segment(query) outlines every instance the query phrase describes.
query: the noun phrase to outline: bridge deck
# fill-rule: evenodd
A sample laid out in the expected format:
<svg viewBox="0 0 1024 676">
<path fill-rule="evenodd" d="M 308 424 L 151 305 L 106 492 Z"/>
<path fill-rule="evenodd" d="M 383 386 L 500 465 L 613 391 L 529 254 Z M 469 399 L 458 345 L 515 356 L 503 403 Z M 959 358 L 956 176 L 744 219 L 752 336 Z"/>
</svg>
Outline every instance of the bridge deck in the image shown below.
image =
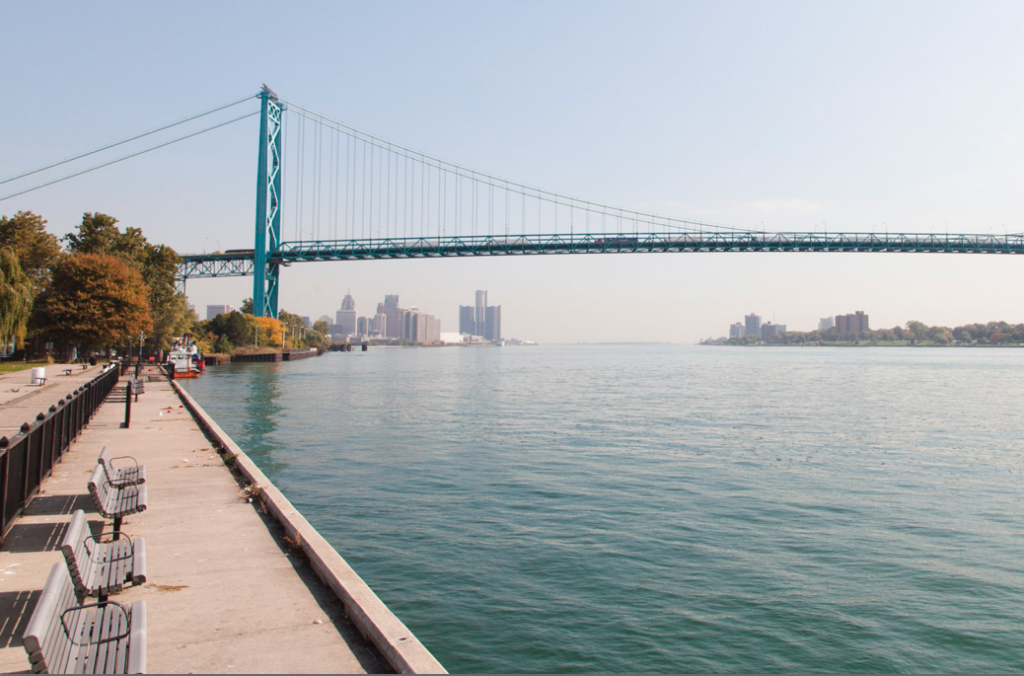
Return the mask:
<svg viewBox="0 0 1024 676">
<path fill-rule="evenodd" d="M 654 253 L 751 252 L 943 253 L 952 254 L 1024 254 L 1024 235 L 865 233 L 780 233 L 724 232 L 692 233 L 671 232 L 663 233 L 566 234 L 425 237 L 338 240 L 282 243 L 280 250 L 269 255 L 270 264 L 287 265 L 298 262 L 561 254 L 631 254 Z M 253 275 L 255 254 L 251 250 L 226 253 L 185 255 L 179 270 L 179 278 Z"/>
</svg>

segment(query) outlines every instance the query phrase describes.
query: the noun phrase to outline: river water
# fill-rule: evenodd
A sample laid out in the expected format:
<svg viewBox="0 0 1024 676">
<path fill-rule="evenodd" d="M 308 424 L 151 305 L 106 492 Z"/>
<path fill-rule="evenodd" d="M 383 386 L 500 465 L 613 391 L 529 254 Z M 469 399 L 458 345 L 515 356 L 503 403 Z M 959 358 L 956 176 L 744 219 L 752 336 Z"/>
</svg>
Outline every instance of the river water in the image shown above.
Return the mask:
<svg viewBox="0 0 1024 676">
<path fill-rule="evenodd" d="M 185 386 L 450 671 L 457 672 L 1024 672 L 1024 529 L 1024 445 L 1020 436 L 1024 403 L 1024 349 L 790 348 L 544 346 L 496 349 L 378 349 L 281 364 L 238 364 L 213 368 Z"/>
</svg>

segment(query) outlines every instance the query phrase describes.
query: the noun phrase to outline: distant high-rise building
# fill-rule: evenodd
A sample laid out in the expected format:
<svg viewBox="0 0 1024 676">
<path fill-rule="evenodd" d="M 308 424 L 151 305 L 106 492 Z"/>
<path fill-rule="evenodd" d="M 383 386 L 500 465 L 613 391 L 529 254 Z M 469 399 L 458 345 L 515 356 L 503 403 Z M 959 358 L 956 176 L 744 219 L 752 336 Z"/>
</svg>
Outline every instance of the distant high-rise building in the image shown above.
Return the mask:
<svg viewBox="0 0 1024 676">
<path fill-rule="evenodd" d="M 386 295 L 383 304 L 383 311 L 386 316 L 386 331 L 385 336 L 388 338 L 402 338 L 402 329 L 401 310 L 399 307 L 399 295 Z"/>
<path fill-rule="evenodd" d="M 369 336 L 371 331 L 370 326 L 370 319 L 367 317 L 358 317 L 357 322 L 357 329 L 356 333 L 360 336 L 364 337 Z"/>
<path fill-rule="evenodd" d="M 485 312 L 485 325 L 483 335 L 486 340 L 495 341 L 499 341 L 502 339 L 501 330 L 501 306 L 487 306 Z"/>
<path fill-rule="evenodd" d="M 869 317 L 861 311 L 858 311 L 853 314 L 835 316 L 835 327 L 840 335 L 857 335 L 869 331 Z"/>
<path fill-rule="evenodd" d="M 312 326 L 311 318 L 308 316 L 301 316 L 300 318 L 301 320 L 307 328 L 311 328 Z"/>
<path fill-rule="evenodd" d="M 738 322 L 730 325 L 729 339 L 739 339 L 743 338 L 746 334 L 745 327 L 743 323 Z"/>
<path fill-rule="evenodd" d="M 745 315 L 745 334 L 748 335 L 761 336 L 761 317 L 754 314 Z"/>
<path fill-rule="evenodd" d="M 781 334 L 786 332 L 786 325 L 776 324 L 769 322 L 762 325 L 761 330 L 761 339 L 767 342 L 769 338 L 775 335 Z"/>
<path fill-rule="evenodd" d="M 354 300 L 350 294 L 346 295 L 342 303 L 342 308 L 336 314 L 336 333 L 343 335 L 357 333 L 357 315 Z"/>
<path fill-rule="evenodd" d="M 476 290 L 475 316 L 475 320 L 478 331 L 485 326 L 486 320 L 487 294 L 487 290 Z"/>
<path fill-rule="evenodd" d="M 211 320 L 220 314 L 233 312 L 236 309 L 230 305 L 207 305 L 207 320 Z"/>
<path fill-rule="evenodd" d="M 830 316 L 819 320 L 819 331 L 825 331 L 831 329 L 835 327 L 835 318 Z"/>
<path fill-rule="evenodd" d="M 460 334 L 476 335 L 480 335 L 477 329 L 475 317 L 475 306 L 460 306 L 459 311 L 459 330 Z"/>
<path fill-rule="evenodd" d="M 382 305 L 381 304 L 380 309 L 373 319 L 371 325 L 371 333 L 379 337 L 385 337 L 387 334 L 387 316 L 384 314 Z"/>
</svg>

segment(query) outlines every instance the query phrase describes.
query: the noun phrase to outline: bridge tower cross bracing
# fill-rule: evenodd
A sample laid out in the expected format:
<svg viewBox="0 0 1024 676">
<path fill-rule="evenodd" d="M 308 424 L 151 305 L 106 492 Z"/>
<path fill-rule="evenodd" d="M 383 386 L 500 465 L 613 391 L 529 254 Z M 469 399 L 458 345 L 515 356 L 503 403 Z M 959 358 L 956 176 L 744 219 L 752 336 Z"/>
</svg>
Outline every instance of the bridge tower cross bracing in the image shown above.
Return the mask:
<svg viewBox="0 0 1024 676">
<path fill-rule="evenodd" d="M 261 102 L 260 142 L 258 166 L 255 237 L 255 248 L 253 307 L 254 316 L 278 318 L 278 300 L 280 263 L 277 257 L 281 248 L 281 190 L 283 163 L 283 115 L 285 108 L 274 93 L 265 84 L 259 95 Z"/>
</svg>

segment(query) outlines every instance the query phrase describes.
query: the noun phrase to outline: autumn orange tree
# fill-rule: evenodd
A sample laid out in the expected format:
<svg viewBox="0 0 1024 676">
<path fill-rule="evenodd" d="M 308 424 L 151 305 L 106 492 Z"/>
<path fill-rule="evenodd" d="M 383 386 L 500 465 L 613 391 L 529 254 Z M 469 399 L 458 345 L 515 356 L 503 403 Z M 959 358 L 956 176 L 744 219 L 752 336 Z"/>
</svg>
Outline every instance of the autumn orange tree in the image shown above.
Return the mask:
<svg viewBox="0 0 1024 676">
<path fill-rule="evenodd" d="M 37 298 L 32 318 L 33 333 L 50 341 L 60 348 L 77 347 L 88 350 L 127 344 L 130 338 L 153 329 L 148 298 L 150 291 L 138 270 L 112 256 L 96 254 L 75 254 L 64 258 L 54 267 L 51 282 Z"/>
<path fill-rule="evenodd" d="M 171 247 L 151 244 L 143 234 L 141 228 L 128 227 L 121 231 L 117 219 L 103 213 L 85 213 L 76 232 L 67 234 L 64 239 L 70 254 L 97 254 L 113 256 L 140 272 L 147 287 L 150 316 L 152 320 L 151 329 L 146 331 L 146 344 L 153 349 L 168 349 L 173 341 L 192 328 L 194 316 L 183 293 L 176 291 L 176 272 L 180 259 Z"/>
</svg>

